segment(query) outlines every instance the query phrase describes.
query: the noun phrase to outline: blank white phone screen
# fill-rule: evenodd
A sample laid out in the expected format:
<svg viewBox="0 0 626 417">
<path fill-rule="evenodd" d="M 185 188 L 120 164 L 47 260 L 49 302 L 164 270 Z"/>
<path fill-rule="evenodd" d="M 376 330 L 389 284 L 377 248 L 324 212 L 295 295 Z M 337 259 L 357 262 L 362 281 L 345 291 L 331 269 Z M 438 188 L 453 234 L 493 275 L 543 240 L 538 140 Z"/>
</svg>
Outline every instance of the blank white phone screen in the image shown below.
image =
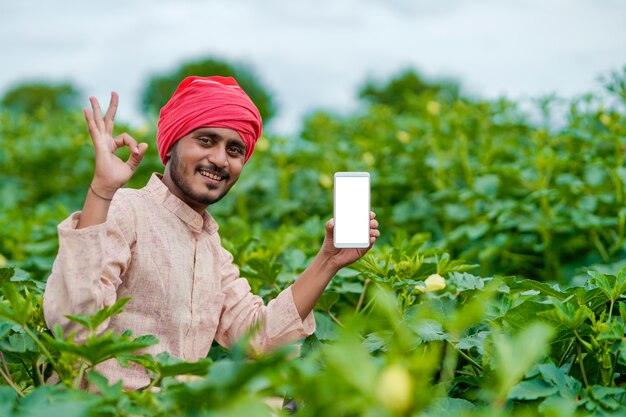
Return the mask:
<svg viewBox="0 0 626 417">
<path fill-rule="evenodd" d="M 366 173 L 359 173 L 363 176 L 343 176 L 340 174 L 335 174 L 334 205 L 334 243 L 336 247 L 368 247 L 370 238 L 369 234 L 370 212 L 370 176 Z"/>
</svg>

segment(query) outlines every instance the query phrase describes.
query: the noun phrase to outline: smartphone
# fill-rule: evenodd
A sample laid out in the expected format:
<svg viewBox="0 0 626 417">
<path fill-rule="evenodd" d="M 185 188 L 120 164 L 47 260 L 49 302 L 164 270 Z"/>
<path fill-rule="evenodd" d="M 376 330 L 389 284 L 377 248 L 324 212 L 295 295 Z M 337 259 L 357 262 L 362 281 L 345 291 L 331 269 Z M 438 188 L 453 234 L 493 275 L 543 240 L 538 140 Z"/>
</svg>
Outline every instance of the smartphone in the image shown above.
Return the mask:
<svg viewBox="0 0 626 417">
<path fill-rule="evenodd" d="M 366 248 L 370 246 L 370 176 L 368 172 L 336 172 L 334 176 L 334 244 L 335 248 Z"/>
</svg>

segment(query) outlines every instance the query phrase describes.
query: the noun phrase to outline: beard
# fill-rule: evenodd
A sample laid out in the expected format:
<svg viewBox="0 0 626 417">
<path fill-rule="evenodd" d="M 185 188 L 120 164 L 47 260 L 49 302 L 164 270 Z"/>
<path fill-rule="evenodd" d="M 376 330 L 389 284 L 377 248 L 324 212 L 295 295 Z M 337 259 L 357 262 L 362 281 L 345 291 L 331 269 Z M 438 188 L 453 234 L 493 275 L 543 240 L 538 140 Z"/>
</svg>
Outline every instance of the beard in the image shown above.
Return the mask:
<svg viewBox="0 0 626 417">
<path fill-rule="evenodd" d="M 191 183 L 192 179 L 188 177 L 186 180 L 184 173 L 186 167 L 181 164 L 178 158 L 176 150 L 176 146 L 174 146 L 171 155 L 170 174 L 172 181 L 185 196 L 186 200 L 205 205 L 211 205 L 221 200 L 229 190 L 230 186 L 225 188 L 221 194 L 215 197 L 205 194 L 195 192 Z M 220 169 L 213 165 L 209 168 L 216 172 L 222 172 L 224 180 L 228 178 L 227 174 Z M 197 168 L 195 168 L 192 177 L 197 172 Z"/>
</svg>

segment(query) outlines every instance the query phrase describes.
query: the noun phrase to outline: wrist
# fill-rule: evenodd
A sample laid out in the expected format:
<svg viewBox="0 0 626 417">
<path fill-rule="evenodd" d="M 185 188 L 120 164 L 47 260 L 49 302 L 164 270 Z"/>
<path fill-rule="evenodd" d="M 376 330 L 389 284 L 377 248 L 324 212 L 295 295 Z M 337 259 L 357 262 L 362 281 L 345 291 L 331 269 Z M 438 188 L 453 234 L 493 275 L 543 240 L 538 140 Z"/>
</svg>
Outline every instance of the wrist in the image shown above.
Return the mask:
<svg viewBox="0 0 626 417">
<path fill-rule="evenodd" d="M 342 267 L 336 263 L 330 255 L 322 251 L 319 251 L 315 258 L 313 262 L 317 263 L 319 268 L 320 268 L 332 276 L 334 276 Z"/>
<path fill-rule="evenodd" d="M 102 185 L 96 180 L 92 180 L 91 184 L 90 184 L 89 188 L 92 193 L 99 198 L 104 200 L 111 201 L 114 195 L 118 189 L 117 187 L 109 187 Z"/>
</svg>

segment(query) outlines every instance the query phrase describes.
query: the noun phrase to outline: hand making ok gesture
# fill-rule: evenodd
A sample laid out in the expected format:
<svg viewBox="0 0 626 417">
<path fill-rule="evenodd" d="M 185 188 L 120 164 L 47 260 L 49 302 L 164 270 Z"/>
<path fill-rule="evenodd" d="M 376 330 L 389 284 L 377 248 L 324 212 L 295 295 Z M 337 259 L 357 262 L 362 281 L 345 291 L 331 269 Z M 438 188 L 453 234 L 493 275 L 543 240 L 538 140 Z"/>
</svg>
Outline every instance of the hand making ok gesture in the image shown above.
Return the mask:
<svg viewBox="0 0 626 417">
<path fill-rule="evenodd" d="M 112 136 L 114 121 L 119 99 L 117 93 L 112 92 L 109 106 L 103 118 L 98 100 L 94 97 L 89 97 L 93 112 L 86 108 L 83 110 L 86 119 L 89 132 L 95 148 L 95 171 L 90 190 L 101 198 L 110 199 L 116 191 L 128 182 L 136 170 L 144 155 L 148 145 L 144 143 L 139 144 L 127 133 L 123 133 L 115 137 Z M 114 153 L 119 149 L 127 145 L 131 149 L 131 154 L 127 161 L 122 160 Z"/>
</svg>

